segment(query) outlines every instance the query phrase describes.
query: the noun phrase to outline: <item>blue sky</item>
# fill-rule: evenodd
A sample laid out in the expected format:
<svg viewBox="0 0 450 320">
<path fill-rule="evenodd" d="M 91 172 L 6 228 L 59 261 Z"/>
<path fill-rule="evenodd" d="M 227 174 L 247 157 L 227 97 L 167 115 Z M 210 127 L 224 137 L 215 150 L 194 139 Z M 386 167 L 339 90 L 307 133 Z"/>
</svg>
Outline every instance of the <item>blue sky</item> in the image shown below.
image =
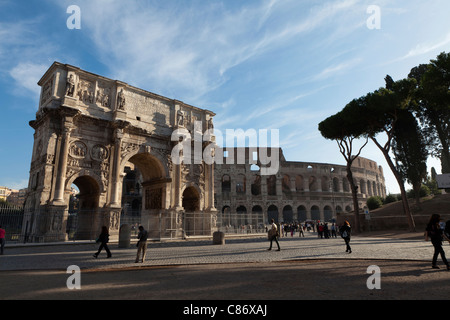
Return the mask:
<svg viewBox="0 0 450 320">
<path fill-rule="evenodd" d="M 48 67 L 55 61 L 74 65 L 91 72 L 122 81 L 149 91 L 216 112 L 215 126 L 223 132 L 227 129 L 279 129 L 280 143 L 287 160 L 345 164 L 336 143 L 322 138 L 317 128 L 319 122 L 342 109 L 348 102 L 384 85 L 384 77 L 389 73 L 395 80 L 406 77 L 412 67 L 434 58 L 441 52 L 450 50 L 450 2 L 446 0 L 421 1 L 345 0 L 330 1 L 296 0 L 208 0 L 126 1 L 0 0 L 0 186 L 18 188 L 27 187 L 34 131 L 27 123 L 35 118 L 40 89 L 37 83 Z M 361 155 L 374 160 L 384 167 L 388 192 L 398 192 L 398 187 L 381 153 L 373 144 L 369 143 Z M 66 11 L 70 5 L 77 5 L 81 11 L 81 29 L 68 29 L 66 23 L 70 15 Z M 373 15 L 366 10 L 372 5 L 378 6 L 380 13 L 380 29 L 369 29 L 366 22 Z M 440 173 L 440 163 L 430 158 L 429 167 L 434 166 Z"/>
</svg>

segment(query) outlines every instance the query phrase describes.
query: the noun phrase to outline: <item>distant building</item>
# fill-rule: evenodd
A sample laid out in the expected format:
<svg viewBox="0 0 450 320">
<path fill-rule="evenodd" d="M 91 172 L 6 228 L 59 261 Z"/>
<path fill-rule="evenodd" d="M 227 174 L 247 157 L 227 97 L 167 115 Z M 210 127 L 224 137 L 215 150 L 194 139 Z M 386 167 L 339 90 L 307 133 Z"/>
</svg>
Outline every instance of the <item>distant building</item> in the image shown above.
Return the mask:
<svg viewBox="0 0 450 320">
<path fill-rule="evenodd" d="M 1 186 L 0 187 L 0 202 L 1 200 L 6 201 L 8 196 L 9 196 L 11 192 L 9 188 Z"/>
<path fill-rule="evenodd" d="M 244 224 L 254 224 L 257 216 L 257 223 L 268 223 L 272 218 L 277 222 L 291 223 L 310 220 L 331 221 L 337 218 L 337 213 L 352 212 L 354 208 L 349 183 L 346 176 L 346 166 L 337 164 L 287 161 L 280 148 L 279 169 L 275 175 L 261 175 L 256 148 L 236 148 L 233 153 L 236 161 L 230 161 L 224 158 L 223 164 L 215 164 L 215 202 L 217 210 L 225 217 L 229 215 Z M 374 161 L 360 157 L 354 163 L 352 170 L 355 183 L 358 187 L 358 202 L 361 209 L 365 207 L 367 198 L 374 196 L 386 197 L 385 180 L 382 167 Z M 244 154 L 245 164 L 239 162 L 236 158 L 239 154 L 239 150 Z"/>
<path fill-rule="evenodd" d="M 19 206 L 23 206 L 26 198 L 26 196 L 28 189 L 26 188 L 18 190 L 10 189 L 11 193 L 10 194 L 7 198 L 7 202 L 14 205 Z"/>
</svg>

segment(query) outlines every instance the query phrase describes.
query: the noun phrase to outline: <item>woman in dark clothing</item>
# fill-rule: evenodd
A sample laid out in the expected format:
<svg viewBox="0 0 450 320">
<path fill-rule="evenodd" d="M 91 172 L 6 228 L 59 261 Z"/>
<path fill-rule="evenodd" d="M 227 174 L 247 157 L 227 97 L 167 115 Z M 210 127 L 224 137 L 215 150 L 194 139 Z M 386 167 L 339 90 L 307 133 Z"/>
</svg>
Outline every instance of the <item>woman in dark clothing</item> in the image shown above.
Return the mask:
<svg viewBox="0 0 450 320">
<path fill-rule="evenodd" d="M 351 229 L 350 225 L 348 221 L 345 221 L 343 225 L 340 229 L 340 234 L 343 239 L 344 239 L 346 246 L 346 252 L 351 253 L 350 241 L 351 235 Z"/>
<path fill-rule="evenodd" d="M 93 255 L 96 259 L 97 258 L 103 248 L 106 250 L 107 254 L 107 258 L 109 258 L 112 256 L 107 244 L 109 241 L 109 235 L 108 230 L 106 226 L 103 226 L 102 229 L 101 233 L 96 241 L 98 243 L 100 243 L 100 245 L 97 252 Z"/>
<path fill-rule="evenodd" d="M 426 228 L 425 237 L 426 242 L 430 238 L 432 243 L 434 247 L 434 253 L 432 263 L 432 268 L 439 269 L 437 265 L 437 258 L 440 253 L 443 262 L 447 265 L 447 270 L 450 270 L 450 267 L 445 255 L 445 253 L 442 247 L 442 241 L 444 237 L 450 244 L 450 241 L 444 233 L 439 224 L 440 220 L 440 214 L 433 214 L 431 217 L 429 222 Z"/>
</svg>

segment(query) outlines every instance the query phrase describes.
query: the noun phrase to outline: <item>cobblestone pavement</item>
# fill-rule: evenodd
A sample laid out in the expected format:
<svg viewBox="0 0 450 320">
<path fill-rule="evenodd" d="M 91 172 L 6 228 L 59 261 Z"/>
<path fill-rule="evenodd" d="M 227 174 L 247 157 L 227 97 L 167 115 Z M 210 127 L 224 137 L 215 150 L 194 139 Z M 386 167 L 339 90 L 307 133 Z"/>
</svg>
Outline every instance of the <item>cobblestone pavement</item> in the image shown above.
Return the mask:
<svg viewBox="0 0 450 320">
<path fill-rule="evenodd" d="M 404 299 L 409 300 L 450 299 L 450 275 L 439 258 L 440 270 L 431 269 L 432 244 L 422 240 L 387 237 L 353 237 L 351 243 L 353 253 L 345 253 L 345 245 L 342 239 L 318 239 L 314 233 L 307 233 L 305 238 L 280 238 L 281 251 L 267 251 L 269 244 L 265 237 L 238 239 L 226 239 L 226 245 L 213 245 L 211 240 L 197 240 L 150 243 L 146 262 L 134 264 L 136 249 L 134 245 L 126 249 L 119 249 L 117 244 L 111 243 L 112 258 L 107 258 L 103 251 L 97 259 L 91 256 L 97 249 L 97 244 L 68 243 L 63 245 L 44 245 L 6 246 L 5 255 L 0 256 L 0 282 L 2 286 L 1 299 L 52 299 L 84 300 L 97 299 L 144 300 L 180 300 L 172 314 L 179 315 L 188 301 L 201 300 L 254 300 L 263 301 L 284 300 L 385 300 Z M 69 290 L 65 284 L 69 276 L 66 271 L 71 264 L 81 267 L 82 281 L 81 290 Z M 370 276 L 366 268 L 376 264 L 381 270 L 381 290 L 369 290 L 366 282 Z M 444 249 L 450 253 L 450 245 L 444 244 Z"/>
<path fill-rule="evenodd" d="M 375 237 L 353 237 L 351 241 L 352 254 L 345 253 L 345 243 L 341 238 L 319 239 L 314 233 L 306 233 L 306 237 L 286 237 L 279 240 L 281 251 L 277 251 L 275 242 L 272 252 L 267 251 L 269 244 L 265 237 L 233 239 L 226 239 L 225 245 L 213 245 L 211 240 L 200 240 L 157 242 L 149 242 L 146 261 L 137 266 L 158 266 L 181 265 L 236 263 L 277 262 L 299 260 L 336 259 L 369 259 L 430 261 L 433 251 L 431 243 L 423 240 L 409 240 Z M 136 248 L 133 243 L 129 248 L 119 248 L 116 243 L 109 243 L 112 254 L 112 258 L 107 259 L 105 250 L 96 259 L 92 256 L 99 246 L 93 243 L 68 243 L 61 245 L 44 245 L 6 246 L 5 255 L 0 257 L 0 270 L 66 270 L 69 265 L 76 265 L 83 269 L 105 269 L 135 267 Z"/>
</svg>

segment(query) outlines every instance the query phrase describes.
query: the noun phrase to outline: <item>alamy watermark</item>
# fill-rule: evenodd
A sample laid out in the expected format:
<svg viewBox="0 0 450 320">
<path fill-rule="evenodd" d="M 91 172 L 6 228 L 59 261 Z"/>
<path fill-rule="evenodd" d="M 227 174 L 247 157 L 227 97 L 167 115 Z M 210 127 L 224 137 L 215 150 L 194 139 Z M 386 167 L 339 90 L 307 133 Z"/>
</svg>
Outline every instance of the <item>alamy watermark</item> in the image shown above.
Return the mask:
<svg viewBox="0 0 450 320">
<path fill-rule="evenodd" d="M 71 274 L 68 278 L 66 282 L 66 285 L 69 290 L 77 289 L 77 290 L 81 289 L 81 272 L 79 267 L 75 265 L 72 265 L 67 268 L 67 274 Z"/>
<path fill-rule="evenodd" d="M 79 6 L 75 5 L 71 5 L 67 8 L 66 13 L 70 15 L 66 21 L 66 25 L 69 30 L 76 29 L 81 29 L 81 10 Z"/>
<path fill-rule="evenodd" d="M 374 265 L 372 265 L 367 268 L 367 273 L 372 275 L 367 279 L 367 280 L 366 284 L 368 289 L 371 290 L 375 289 L 380 290 L 381 288 L 381 270 L 378 266 Z"/>
<path fill-rule="evenodd" d="M 202 121 L 195 121 L 192 133 L 185 128 L 178 128 L 174 130 L 171 136 L 171 141 L 178 142 L 173 148 L 171 152 L 171 159 L 174 165 L 187 164 L 202 164 L 203 162 L 208 165 L 217 164 L 252 164 L 260 166 L 260 175 L 273 175 L 277 173 L 279 169 L 280 160 L 279 145 L 279 129 L 248 129 L 245 131 L 241 129 L 226 129 L 225 136 L 219 129 L 207 129 L 204 133 L 202 130 Z M 251 151 L 251 154 L 246 157 L 246 149 Z"/>
<path fill-rule="evenodd" d="M 375 5 L 370 5 L 367 9 L 366 13 L 371 15 L 369 17 L 366 21 L 367 28 L 371 30 L 377 29 L 381 29 L 381 9 L 379 6 Z"/>
</svg>

